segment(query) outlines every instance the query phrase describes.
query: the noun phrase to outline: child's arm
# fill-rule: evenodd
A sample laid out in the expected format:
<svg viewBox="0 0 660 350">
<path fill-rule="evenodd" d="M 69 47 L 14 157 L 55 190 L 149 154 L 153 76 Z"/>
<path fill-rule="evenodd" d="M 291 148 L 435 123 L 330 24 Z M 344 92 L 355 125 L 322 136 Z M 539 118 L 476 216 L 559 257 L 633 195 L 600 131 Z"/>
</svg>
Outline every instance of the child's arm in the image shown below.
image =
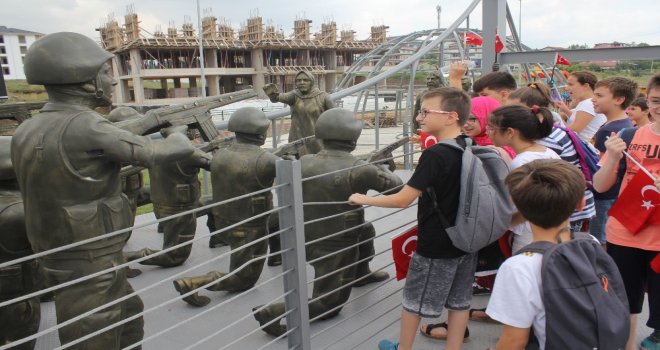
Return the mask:
<svg viewBox="0 0 660 350">
<path fill-rule="evenodd" d="M 496 350 L 523 350 L 527 344 L 529 340 L 530 328 L 519 328 L 507 325 L 504 325 L 502 333 L 500 338 L 497 343 Z"/>
<path fill-rule="evenodd" d="M 594 174 L 593 181 L 593 186 L 596 191 L 600 192 L 604 192 L 610 189 L 615 184 L 620 160 L 623 156 L 623 152 L 627 147 L 625 142 L 613 132 L 612 132 L 608 140 L 604 142 L 607 152 L 607 158 L 603 161 L 600 169 Z"/>
<path fill-rule="evenodd" d="M 422 192 L 410 186 L 406 185 L 398 192 L 391 195 L 372 197 L 359 193 L 355 193 L 350 196 L 348 200 L 351 205 L 370 205 L 379 207 L 396 208 L 404 208 L 408 206 L 417 198 L 421 196 Z"/>
</svg>

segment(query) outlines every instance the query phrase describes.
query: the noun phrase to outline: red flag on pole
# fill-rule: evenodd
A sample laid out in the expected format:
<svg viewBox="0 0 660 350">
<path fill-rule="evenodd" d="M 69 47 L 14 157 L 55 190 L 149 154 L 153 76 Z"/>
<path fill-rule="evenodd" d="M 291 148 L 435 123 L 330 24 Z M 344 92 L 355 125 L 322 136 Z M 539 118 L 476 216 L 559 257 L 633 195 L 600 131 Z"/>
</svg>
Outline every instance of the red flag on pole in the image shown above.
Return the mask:
<svg viewBox="0 0 660 350">
<path fill-rule="evenodd" d="M 660 191 L 654 184 L 654 181 L 645 172 L 640 170 L 630 181 L 623 192 L 621 192 L 618 198 L 609 211 L 609 215 L 615 218 L 632 233 L 635 234 L 647 226 L 654 224 L 660 224 Z"/>
<path fill-rule="evenodd" d="M 555 65 L 571 65 L 571 62 L 567 59 L 558 53 L 556 53 L 555 61 Z"/>
<path fill-rule="evenodd" d="M 496 34 L 495 41 L 495 50 L 496 54 L 501 52 L 504 48 L 504 45 L 499 35 L 500 34 Z"/>
<path fill-rule="evenodd" d="M 462 38 L 466 44 L 475 45 L 475 46 L 479 46 L 483 44 L 483 39 L 479 36 L 473 33 L 467 33 L 462 36 Z"/>
<path fill-rule="evenodd" d="M 392 252 L 396 270 L 396 278 L 399 280 L 406 278 L 411 257 L 416 249 L 417 241 L 417 236 L 418 226 L 415 226 L 392 238 Z"/>
</svg>

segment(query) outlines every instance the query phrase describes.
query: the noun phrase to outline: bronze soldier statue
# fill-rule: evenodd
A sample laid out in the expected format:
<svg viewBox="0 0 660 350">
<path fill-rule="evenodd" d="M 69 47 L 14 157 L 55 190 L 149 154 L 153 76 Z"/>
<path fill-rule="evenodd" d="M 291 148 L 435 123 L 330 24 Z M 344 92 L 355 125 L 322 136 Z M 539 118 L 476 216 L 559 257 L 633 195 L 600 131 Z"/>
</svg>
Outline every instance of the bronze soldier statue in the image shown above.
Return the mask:
<svg viewBox="0 0 660 350">
<path fill-rule="evenodd" d="M 315 87 L 315 77 L 310 73 L 305 71 L 301 71 L 296 74 L 295 84 L 296 88 L 292 91 L 287 93 L 280 93 L 275 84 L 266 84 L 263 89 L 272 102 L 281 102 L 291 106 L 291 127 L 289 133 L 289 143 L 314 134 L 315 124 L 322 112 L 335 107 L 335 106 L 328 93 L 321 91 Z M 301 151 L 300 155 L 312 153 L 317 153 L 322 148 L 318 142 L 306 145 L 306 150 Z"/>
<path fill-rule="evenodd" d="M 413 131 L 418 130 L 420 127 L 415 117 L 420 113 L 421 105 L 421 98 L 423 94 L 427 91 L 437 88 L 447 86 L 447 85 L 441 74 L 439 70 L 437 71 L 432 71 L 427 74 L 427 80 L 426 84 L 427 86 L 427 90 L 417 95 L 414 107 L 413 116 Z"/>
<path fill-rule="evenodd" d="M 121 193 L 120 166 L 122 162 L 145 166 L 182 159 L 191 155 L 195 149 L 183 135 L 175 134 L 162 141 L 155 141 L 118 128 L 95 112 L 92 108 L 111 105 L 112 88 L 116 85 L 109 62 L 113 55 L 99 47 L 93 40 L 81 34 L 63 32 L 46 35 L 32 44 L 26 53 L 24 67 L 27 83 L 44 85 L 50 99 L 38 115 L 21 124 L 12 139 L 11 156 L 23 198 L 28 238 L 35 252 L 42 252 L 130 227 L 133 220 L 127 197 Z M 128 233 L 124 233 L 87 243 L 45 256 L 39 260 L 47 285 L 53 286 L 114 267 L 124 262 L 122 251 Z M 123 269 L 118 269 L 55 291 L 56 320 L 61 323 L 87 311 L 111 302 L 133 292 Z M 141 312 L 143 305 L 137 295 L 59 329 L 60 342 L 64 344 Z M 143 318 L 137 318 L 75 345 L 73 349 L 120 349 L 141 340 L 143 336 Z M 142 118 L 141 124 L 148 128 L 156 128 L 160 122 L 155 118 Z"/>
<path fill-rule="evenodd" d="M 26 232 L 24 217 L 23 203 L 14 171 L 11 164 L 10 153 L 11 136 L 0 136 L 0 264 L 33 254 Z M 39 329 L 40 317 L 40 306 L 39 297 L 33 297 L 0 308 L 0 345 L 8 344 L 36 333 Z M 37 288 L 37 261 L 31 260 L 22 263 L 0 268 L 0 303 L 9 300 L 34 292 Z M 19 350 L 25 350 L 34 349 L 36 339 L 11 348 Z"/>
<path fill-rule="evenodd" d="M 261 148 L 265 141 L 266 132 L 270 124 L 262 110 L 252 107 L 243 107 L 234 112 L 228 121 L 228 130 L 236 133 L 236 142 L 227 148 L 217 151 L 211 162 L 211 173 L 214 202 L 219 202 L 267 188 L 272 186 L 276 175 L 275 164 L 279 158 Z M 266 255 L 267 241 L 263 240 L 256 244 L 237 250 L 244 245 L 266 236 L 268 229 L 268 215 L 257 218 L 228 230 L 224 236 L 227 240 L 233 252 L 230 257 L 230 272 L 235 270 L 250 260 Z M 212 208 L 215 225 L 220 228 L 229 226 L 272 209 L 272 193 L 268 191 Z M 236 292 L 247 290 L 257 282 L 264 265 L 265 258 L 251 263 L 234 274 L 223 280 L 206 287 L 208 290 Z M 219 279 L 228 274 L 223 272 L 212 271 L 202 276 L 183 278 L 174 281 L 175 290 L 183 294 Z M 183 299 L 193 306 L 204 306 L 211 302 L 209 298 L 195 293 Z"/>
<path fill-rule="evenodd" d="M 195 149 L 193 156 L 174 162 L 156 164 L 149 168 L 151 195 L 155 216 L 159 219 L 199 207 L 200 190 L 201 186 L 198 176 L 200 168 L 210 169 L 210 162 L 211 156 L 199 149 Z M 191 213 L 161 222 L 164 235 L 163 250 L 182 243 L 191 241 L 194 237 L 196 229 L 196 213 Z M 192 243 L 140 262 L 144 265 L 156 265 L 164 267 L 172 267 L 182 265 L 189 258 L 192 247 Z M 125 257 L 129 261 L 157 253 L 158 249 L 144 248 L 137 251 L 124 253 Z M 167 136 L 167 133 L 178 129 L 168 128 L 163 130 L 163 136 Z"/>
<path fill-rule="evenodd" d="M 352 111 L 336 108 L 323 113 L 316 124 L 316 137 L 322 140 L 324 149 L 317 154 L 304 156 L 300 159 L 303 179 L 327 173 L 332 173 L 303 182 L 303 202 L 333 202 L 327 205 L 305 205 L 304 214 L 305 222 L 325 218 L 327 219 L 305 224 L 305 242 L 320 241 L 306 245 L 306 259 L 312 262 L 316 277 L 325 276 L 314 283 L 312 299 L 329 294 L 309 304 L 310 319 L 322 315 L 322 320 L 336 316 L 350 296 L 352 282 L 360 278 L 354 285 L 361 285 L 386 279 L 390 276 L 382 271 L 372 273 L 369 269 L 369 259 L 374 255 L 373 238 L 376 232 L 371 224 L 365 225 L 364 212 L 347 203 L 335 204 L 334 202 L 342 202 L 353 192 L 365 193 L 370 189 L 382 192 L 402 185 L 401 179 L 382 165 L 366 165 L 365 161 L 357 158 L 351 154 L 362 131 L 362 121 L 356 120 Z M 255 314 L 256 318 L 262 326 L 274 319 L 279 318 L 285 312 L 283 303 L 271 305 Z M 286 332 L 286 327 L 276 322 L 264 328 L 267 333 L 278 336 Z M 351 227 L 356 228 L 339 235 L 330 236 Z M 366 243 L 357 246 L 353 246 L 362 241 Z M 348 169 L 342 172 L 335 172 L 341 169 Z M 350 266 L 363 259 L 359 264 Z"/>
</svg>

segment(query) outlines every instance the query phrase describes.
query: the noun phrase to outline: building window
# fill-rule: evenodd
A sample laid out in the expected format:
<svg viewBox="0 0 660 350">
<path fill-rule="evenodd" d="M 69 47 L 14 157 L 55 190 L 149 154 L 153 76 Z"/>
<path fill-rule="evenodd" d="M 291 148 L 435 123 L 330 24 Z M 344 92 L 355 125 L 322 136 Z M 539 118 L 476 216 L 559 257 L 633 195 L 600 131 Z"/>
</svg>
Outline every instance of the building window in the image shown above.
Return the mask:
<svg viewBox="0 0 660 350">
<path fill-rule="evenodd" d="M 23 35 L 19 35 L 18 38 L 19 43 L 21 44 L 25 44 L 26 42 L 26 37 Z"/>
<path fill-rule="evenodd" d="M 3 65 L 7 65 L 8 64 L 8 60 L 7 57 L 2 57 L 0 60 L 1 61 Z"/>
<path fill-rule="evenodd" d="M 0 54 L 6 54 L 6 48 L 4 46 L 0 46 Z"/>
<path fill-rule="evenodd" d="M 3 35 L 0 35 L 0 43 L 4 43 L 4 39 Z"/>
<path fill-rule="evenodd" d="M 10 71 L 8 67 L 3 67 L 3 74 L 5 75 L 9 75 L 10 73 Z"/>
<path fill-rule="evenodd" d="M 20 49 L 21 54 L 25 54 L 27 51 L 27 47 L 25 46 L 21 46 Z"/>
</svg>

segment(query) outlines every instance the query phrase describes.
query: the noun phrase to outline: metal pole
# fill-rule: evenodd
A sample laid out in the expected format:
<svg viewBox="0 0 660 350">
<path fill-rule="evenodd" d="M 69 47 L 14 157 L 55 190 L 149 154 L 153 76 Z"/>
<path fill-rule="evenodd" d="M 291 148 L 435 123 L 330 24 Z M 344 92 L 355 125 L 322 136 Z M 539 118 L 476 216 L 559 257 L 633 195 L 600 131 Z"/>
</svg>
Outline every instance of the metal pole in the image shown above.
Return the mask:
<svg viewBox="0 0 660 350">
<path fill-rule="evenodd" d="M 442 41 L 439 45 L 439 49 L 438 66 L 441 67 L 443 66 L 444 53 L 443 46 L 444 46 Z M 441 24 L 441 6 L 437 4 L 436 9 L 437 13 L 438 31 L 438 32 L 440 36 Z"/>
<path fill-rule="evenodd" d="M 291 330 L 295 328 L 287 337 L 289 349 L 311 350 L 309 322 L 308 293 L 307 286 L 305 245 L 301 166 L 299 161 L 277 160 L 276 165 L 276 181 L 278 185 L 286 185 L 277 188 L 278 207 L 284 208 L 279 212 L 279 222 L 280 228 L 293 227 L 281 232 L 282 264 L 283 271 L 293 269 L 292 273 L 288 273 L 283 277 L 284 291 L 294 291 L 285 296 L 286 310 L 294 310 L 286 316 L 287 329 Z"/>
<path fill-rule="evenodd" d="M 206 86 L 204 68 L 204 56 L 203 35 L 202 22 L 201 17 L 199 0 L 196 0 L 197 5 L 198 23 L 198 34 L 199 46 L 200 68 L 200 78 L 202 94 L 202 97 L 206 97 Z"/>
<path fill-rule="evenodd" d="M 379 141 L 380 123 L 379 108 L 378 101 L 379 95 L 378 88 L 378 84 L 377 82 L 374 86 L 375 103 L 374 118 L 375 141 L 375 150 L 379 150 Z"/>
<path fill-rule="evenodd" d="M 521 25 L 522 13 L 522 0 L 519 0 L 519 23 L 518 27 L 519 31 L 519 39 L 522 44 L 522 29 Z"/>
</svg>

